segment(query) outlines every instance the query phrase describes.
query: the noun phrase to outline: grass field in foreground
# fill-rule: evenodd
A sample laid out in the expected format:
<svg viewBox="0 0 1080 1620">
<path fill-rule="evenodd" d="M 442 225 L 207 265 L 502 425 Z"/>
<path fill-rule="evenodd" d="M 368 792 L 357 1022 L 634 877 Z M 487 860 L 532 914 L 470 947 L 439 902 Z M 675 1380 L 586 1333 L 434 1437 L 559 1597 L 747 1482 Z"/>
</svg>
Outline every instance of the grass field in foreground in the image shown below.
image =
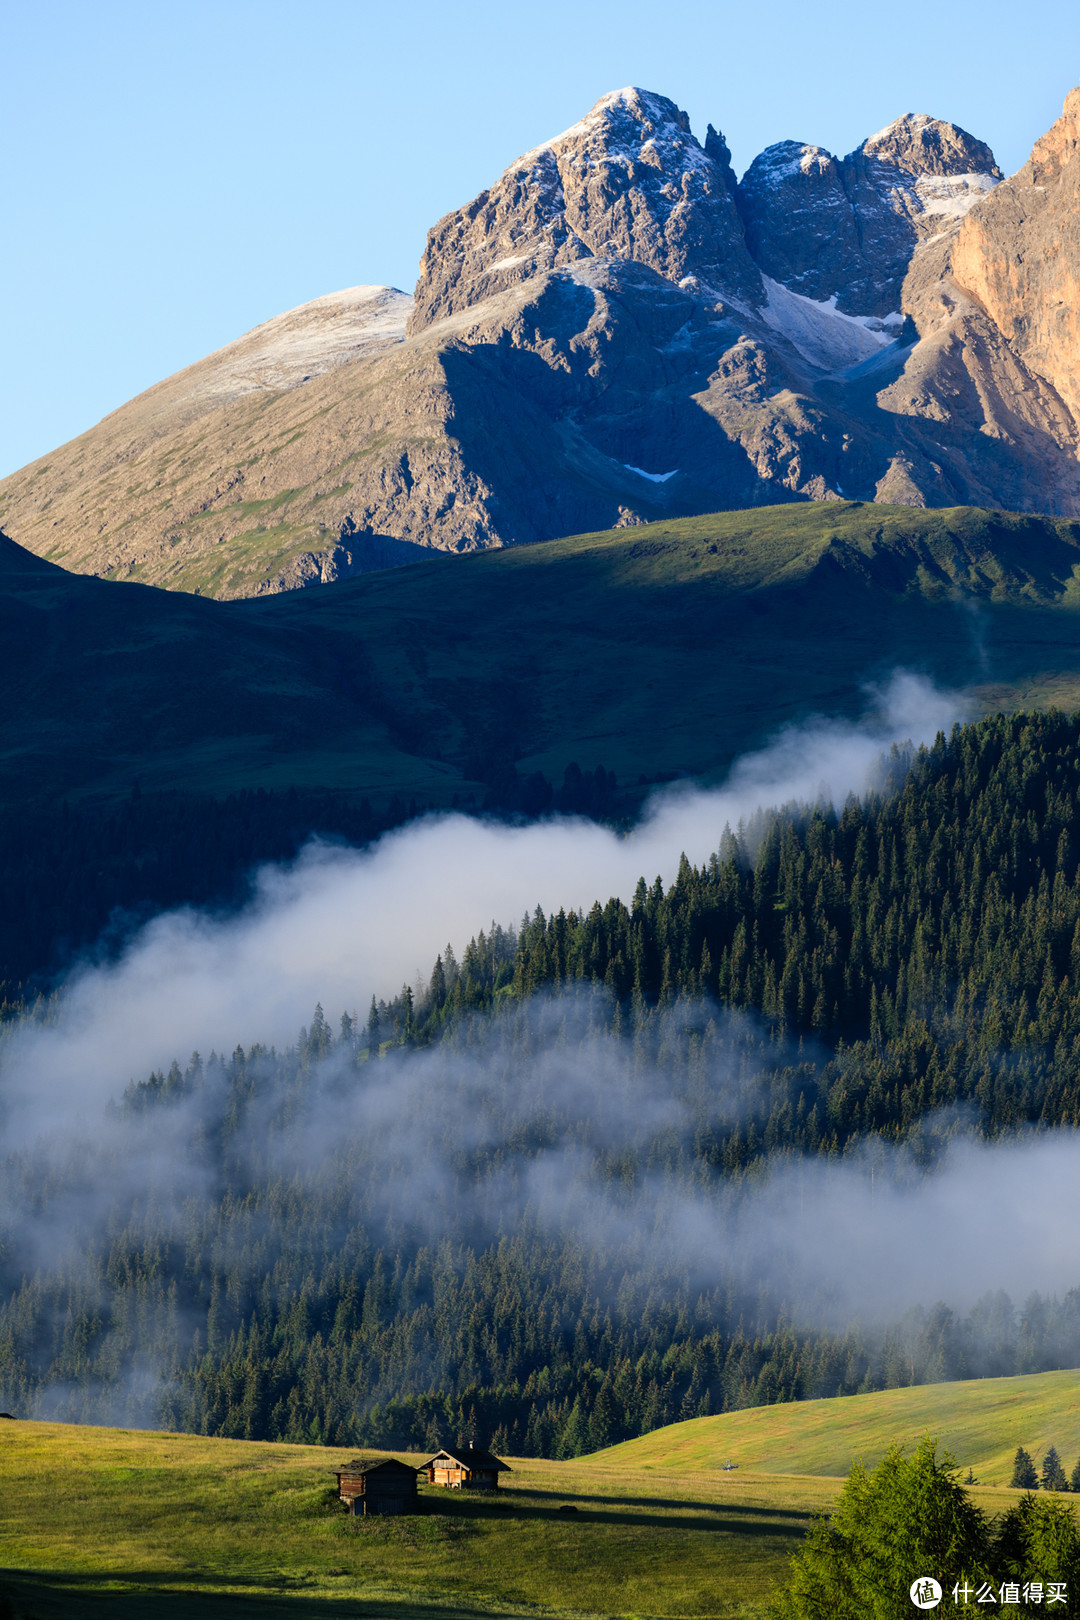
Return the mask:
<svg viewBox="0 0 1080 1620">
<path fill-rule="evenodd" d="M 616 1615 L 731 1616 L 752 1614 L 785 1571 L 812 1512 L 828 1508 L 838 1488 L 835 1481 L 710 1473 L 654 1479 L 580 1462 L 515 1461 L 495 1498 L 421 1487 L 422 1517 L 350 1522 L 332 1498 L 332 1469 L 345 1455 L 323 1449 L 27 1422 L 0 1424 L 0 1593 L 7 1581 L 19 1619 L 119 1615 L 128 1620 L 223 1616 L 237 1609 L 254 1620 L 278 1616 L 435 1616 L 447 1620 L 487 1613 L 519 1615 L 550 1611 Z"/>
<path fill-rule="evenodd" d="M 1057 1448 L 1068 1474 L 1080 1455 L 1080 1370 L 937 1384 L 856 1396 L 761 1407 L 675 1424 L 595 1455 L 590 1464 L 640 1469 L 701 1470 L 720 1465 L 728 1455 L 740 1466 L 764 1473 L 846 1476 L 854 1459 L 874 1465 L 893 1441 L 915 1442 L 927 1430 L 986 1486 L 1005 1486 L 1010 1481 L 1015 1451 L 1021 1444 L 1039 1460 L 1051 1444 Z"/>
<path fill-rule="evenodd" d="M 334 1501 L 332 1471 L 346 1456 L 328 1449 L 32 1422 L 0 1422 L 0 1592 L 13 1603 L 15 1620 L 83 1620 L 99 1614 L 137 1620 L 318 1617 L 462 1620 L 478 1615 L 601 1614 L 609 1616 L 748 1617 L 761 1613 L 815 1512 L 829 1510 L 853 1456 L 872 1462 L 892 1440 L 933 1432 L 984 1482 L 971 1494 L 990 1513 L 1000 1512 L 1017 1495 L 1002 1486 L 1017 1443 L 1039 1454 L 1054 1442 L 1070 1465 L 1080 1445 L 1080 1373 L 1055 1374 L 930 1386 L 838 1400 L 790 1404 L 694 1420 L 573 1462 L 516 1459 L 495 1498 L 422 1488 L 420 1517 L 349 1522 Z M 720 1468 L 728 1454 L 740 1464 L 732 1473 Z"/>
</svg>

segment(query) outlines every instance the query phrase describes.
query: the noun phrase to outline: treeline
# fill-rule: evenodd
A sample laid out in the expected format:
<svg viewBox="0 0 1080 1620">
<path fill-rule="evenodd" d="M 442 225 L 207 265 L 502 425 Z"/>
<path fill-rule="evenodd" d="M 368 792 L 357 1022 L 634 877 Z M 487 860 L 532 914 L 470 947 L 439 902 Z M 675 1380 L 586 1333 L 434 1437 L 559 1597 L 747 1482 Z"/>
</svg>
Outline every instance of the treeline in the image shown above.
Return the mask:
<svg viewBox="0 0 1080 1620">
<path fill-rule="evenodd" d="M 426 807 L 399 797 L 374 808 L 368 800 L 341 793 L 257 789 L 218 800 L 206 795 L 138 792 L 116 804 L 74 803 L 62 800 L 0 810 L 0 847 L 3 851 L 4 904 L 0 910 L 0 1012 L 9 1015 L 50 990 L 76 954 L 90 950 L 101 956 L 123 943 L 135 927 L 159 911 L 182 904 L 235 907 L 248 897 L 250 876 L 259 863 L 292 859 L 313 835 L 360 845 L 419 814 Z"/>
<path fill-rule="evenodd" d="M 1065 1491 L 1080 1492 L 1080 1459 L 1074 1467 L 1068 1478 L 1057 1449 L 1051 1445 L 1045 1454 L 1041 1477 L 1032 1456 L 1023 1446 L 1019 1446 L 1015 1455 L 1011 1487 L 1024 1490 Z"/>
<path fill-rule="evenodd" d="M 53 988 L 78 953 L 110 954 L 153 914 L 180 905 L 234 908 L 249 897 L 251 875 L 261 863 L 291 860 L 313 836 L 359 846 L 435 807 L 396 795 L 374 804 L 368 798 L 339 791 L 249 789 L 220 799 L 205 794 L 136 792 L 116 804 L 59 800 L 0 808 L 0 848 L 3 852 L 4 905 L 0 910 L 0 1018 L 14 1015 Z M 619 792 L 615 776 L 600 764 L 592 771 L 570 762 L 557 788 L 540 772 L 522 778 L 510 767 L 496 773 L 476 795 L 440 808 L 511 817 L 564 813 L 605 821 L 627 817 L 632 806 Z"/>
</svg>

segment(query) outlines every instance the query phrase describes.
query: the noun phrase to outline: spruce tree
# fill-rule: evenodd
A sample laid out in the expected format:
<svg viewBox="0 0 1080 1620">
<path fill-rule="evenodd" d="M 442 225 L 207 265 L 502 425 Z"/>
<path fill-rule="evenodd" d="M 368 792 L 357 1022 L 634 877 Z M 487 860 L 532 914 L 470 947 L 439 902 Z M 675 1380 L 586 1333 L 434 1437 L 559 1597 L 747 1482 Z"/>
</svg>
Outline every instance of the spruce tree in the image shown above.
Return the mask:
<svg viewBox="0 0 1080 1620">
<path fill-rule="evenodd" d="M 1032 1457 L 1021 1445 L 1017 1450 L 1014 1460 L 1013 1474 L 1010 1483 L 1012 1488 L 1031 1490 L 1037 1489 L 1039 1484 L 1038 1475 Z"/>
<path fill-rule="evenodd" d="M 1069 1482 L 1069 1488 L 1074 1492 L 1080 1493 L 1080 1460 L 1078 1460 L 1072 1472 Z"/>
<path fill-rule="evenodd" d="M 794 1559 L 792 1578 L 770 1607 L 771 1620 L 887 1620 L 912 1612 L 908 1593 L 913 1574 L 932 1571 L 947 1592 L 957 1581 L 985 1581 L 990 1543 L 985 1519 L 958 1482 L 952 1459 L 927 1436 L 910 1457 L 894 1445 L 872 1473 L 857 1465 L 849 1476 L 832 1517 L 817 1519 Z"/>
<path fill-rule="evenodd" d="M 1048 1450 L 1044 1459 L 1041 1483 L 1044 1490 L 1053 1491 L 1062 1491 L 1068 1488 L 1065 1474 L 1056 1449 L 1052 1445 Z"/>
<path fill-rule="evenodd" d="M 994 1527 L 990 1561 L 998 1580 L 1061 1582 L 1068 1588 L 1068 1605 L 1061 1611 L 1066 1615 L 1075 1613 L 1074 1595 L 1080 1585 L 1080 1537 L 1071 1506 L 1053 1501 L 1052 1494 L 1041 1498 L 1028 1494 L 1003 1514 Z"/>
</svg>

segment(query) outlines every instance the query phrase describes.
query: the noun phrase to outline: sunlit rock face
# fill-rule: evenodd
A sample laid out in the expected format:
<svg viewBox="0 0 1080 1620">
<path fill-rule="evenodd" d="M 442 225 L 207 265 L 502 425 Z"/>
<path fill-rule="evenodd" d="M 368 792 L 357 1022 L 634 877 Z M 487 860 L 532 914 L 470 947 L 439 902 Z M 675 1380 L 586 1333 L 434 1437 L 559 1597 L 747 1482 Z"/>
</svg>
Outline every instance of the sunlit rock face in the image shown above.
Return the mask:
<svg viewBox="0 0 1080 1620">
<path fill-rule="evenodd" d="M 619 258 L 642 264 L 675 283 L 691 276 L 718 295 L 724 291 L 755 304 L 761 300 L 761 278 L 747 251 L 733 196 L 733 177 L 723 141 L 712 131 L 704 149 L 691 133 L 687 115 L 664 97 L 629 87 L 602 97 L 580 123 L 516 160 L 490 189 L 437 223 L 429 233 L 409 328 L 413 332 L 540 273 L 591 258 Z"/>
<path fill-rule="evenodd" d="M 952 251 L 952 274 L 957 284 L 976 298 L 1026 366 L 1050 383 L 1074 414 L 1080 412 L 1080 88 L 1068 95 L 1062 116 L 1034 148 L 1030 161 L 965 220 Z"/>
</svg>

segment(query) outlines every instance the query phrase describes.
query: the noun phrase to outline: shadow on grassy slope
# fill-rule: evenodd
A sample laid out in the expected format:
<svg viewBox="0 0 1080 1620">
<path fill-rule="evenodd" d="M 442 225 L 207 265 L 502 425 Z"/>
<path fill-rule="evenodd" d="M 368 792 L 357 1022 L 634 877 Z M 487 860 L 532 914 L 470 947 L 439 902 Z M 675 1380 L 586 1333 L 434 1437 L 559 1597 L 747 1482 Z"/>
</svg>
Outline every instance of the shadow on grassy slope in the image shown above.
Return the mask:
<svg viewBox="0 0 1080 1620">
<path fill-rule="evenodd" d="M 557 1503 L 586 1501 L 593 1505 L 622 1507 L 635 1505 L 679 1513 L 694 1511 L 710 1515 L 709 1527 L 713 1526 L 717 1517 L 748 1516 L 753 1519 L 811 1520 L 811 1512 L 786 1507 L 778 1508 L 702 1501 L 688 1498 L 601 1494 L 594 1491 L 588 1493 L 558 1492 L 519 1485 L 514 1487 L 514 1501 L 521 1497 L 543 1498 Z"/>
<path fill-rule="evenodd" d="M 607 1494 L 569 1490 L 557 1491 L 516 1484 L 512 1490 L 492 1497 L 454 1493 L 454 1498 L 437 1509 L 448 1529 L 456 1521 L 513 1519 L 550 1521 L 561 1519 L 560 1510 L 572 1505 L 574 1512 L 565 1522 L 606 1526 L 621 1525 L 683 1531 L 694 1530 L 719 1531 L 749 1536 L 803 1536 L 813 1515 L 809 1510 L 755 1506 L 741 1503 L 711 1502 L 690 1498 Z M 362 1533 L 379 1534 L 375 1526 L 416 1524 L 416 1519 L 372 1520 L 358 1526 Z M 431 1503 L 422 1498 L 420 1520 L 434 1509 Z"/>
<path fill-rule="evenodd" d="M 455 1603 L 428 1593 L 392 1594 L 384 1590 L 358 1595 L 350 1579 L 340 1597 L 311 1592 L 317 1582 L 294 1577 L 234 1577 L 124 1570 L 101 1574 L 21 1573 L 0 1583 L 0 1620 L 85 1620 L 116 1616 L 121 1620 L 213 1620 L 242 1613 L 244 1620 L 279 1620 L 303 1614 L 304 1620 L 386 1620 L 416 1620 L 433 1616 L 440 1620 L 474 1620 L 529 1611 Z M 219 1590 L 236 1586 L 236 1592 Z"/>
<path fill-rule="evenodd" d="M 446 802 L 478 790 L 478 771 L 513 765 L 558 780 L 568 763 L 603 764 L 627 785 L 665 773 L 717 776 L 779 725 L 814 710 L 860 712 L 860 684 L 904 663 L 950 685 L 991 685 L 990 707 L 1080 703 L 1080 524 L 968 509 L 920 510 L 828 501 L 719 513 L 419 564 L 272 597 L 229 603 L 68 574 L 0 537 L 0 681 L 7 697 L 0 733 L 7 802 L 68 793 L 123 800 L 133 788 L 223 794 L 245 788 L 295 786 Z"/>
</svg>

